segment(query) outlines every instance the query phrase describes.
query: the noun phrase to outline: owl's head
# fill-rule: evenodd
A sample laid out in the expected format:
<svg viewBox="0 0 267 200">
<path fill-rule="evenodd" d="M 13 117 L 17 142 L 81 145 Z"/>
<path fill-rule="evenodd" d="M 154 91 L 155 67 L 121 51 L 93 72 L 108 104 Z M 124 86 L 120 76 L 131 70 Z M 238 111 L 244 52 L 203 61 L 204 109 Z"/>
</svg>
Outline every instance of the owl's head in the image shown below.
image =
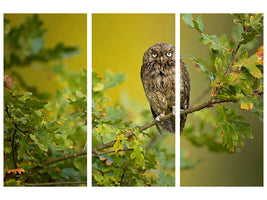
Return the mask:
<svg viewBox="0 0 267 200">
<path fill-rule="evenodd" d="M 148 49 L 145 53 L 143 57 L 143 64 L 148 63 L 154 62 L 159 63 L 165 63 L 169 61 L 174 61 L 175 63 L 175 48 L 173 45 L 166 43 L 157 43 Z"/>
</svg>

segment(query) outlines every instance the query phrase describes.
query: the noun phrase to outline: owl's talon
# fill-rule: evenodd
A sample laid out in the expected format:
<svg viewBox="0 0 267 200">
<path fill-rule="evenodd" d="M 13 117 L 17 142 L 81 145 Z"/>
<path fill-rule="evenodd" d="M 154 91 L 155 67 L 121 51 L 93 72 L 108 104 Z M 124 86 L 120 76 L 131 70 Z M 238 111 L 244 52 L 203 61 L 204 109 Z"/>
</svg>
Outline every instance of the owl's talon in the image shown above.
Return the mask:
<svg viewBox="0 0 267 200">
<path fill-rule="evenodd" d="M 158 115 L 155 119 L 157 121 L 161 121 L 161 119 L 166 115 L 163 114 Z"/>
</svg>

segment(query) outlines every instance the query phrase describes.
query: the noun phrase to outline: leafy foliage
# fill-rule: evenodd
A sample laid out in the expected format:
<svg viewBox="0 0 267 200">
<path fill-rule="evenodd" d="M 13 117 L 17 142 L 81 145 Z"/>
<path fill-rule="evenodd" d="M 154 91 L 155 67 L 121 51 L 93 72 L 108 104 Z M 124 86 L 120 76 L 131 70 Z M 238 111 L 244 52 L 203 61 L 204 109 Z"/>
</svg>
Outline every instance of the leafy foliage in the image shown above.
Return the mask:
<svg viewBox="0 0 267 200">
<path fill-rule="evenodd" d="M 12 78 L 17 77 L 11 86 L 4 89 L 4 156 L 5 186 L 23 186 L 28 184 L 49 183 L 63 182 L 77 182 L 86 181 L 86 156 L 81 156 L 70 159 L 64 159 L 64 157 L 83 150 L 86 146 L 87 122 L 87 83 L 86 85 L 87 73 L 85 69 L 78 73 L 66 70 L 61 62 L 66 53 L 74 52 L 78 48 L 67 47 L 62 44 L 57 45 L 51 49 L 47 49 L 43 47 L 44 43 L 43 38 L 46 31 L 42 28 L 42 24 L 37 15 L 26 19 L 25 23 L 17 27 L 11 27 L 6 19 L 5 22 L 5 48 L 4 52 L 5 66 L 5 70 L 9 70 Z M 30 67 L 30 63 L 37 63 L 43 64 L 57 58 L 59 63 L 54 66 L 45 65 L 43 72 L 49 72 L 56 82 L 57 89 L 55 99 L 40 98 L 36 89 L 28 91 L 24 81 L 16 70 L 18 67 Z M 52 164 L 44 164 L 56 158 L 63 158 Z"/>
<path fill-rule="evenodd" d="M 26 17 L 26 21 L 17 27 L 12 27 L 9 20 L 4 19 L 4 64 L 5 70 L 9 70 L 10 75 L 14 76 L 20 82 L 20 86 L 33 93 L 33 95 L 37 96 L 41 98 L 47 98 L 52 95 L 45 93 L 41 93 L 37 90 L 36 86 L 31 86 L 24 80 L 22 75 L 16 70 L 13 69 L 24 68 L 34 65 L 32 64 L 38 65 L 38 68 L 44 68 L 51 63 L 54 62 L 61 63 L 62 59 L 70 57 L 75 55 L 79 53 L 79 48 L 75 46 L 66 46 L 61 42 L 50 48 L 45 47 L 45 42 L 44 37 L 47 30 L 43 28 L 43 22 L 39 18 L 37 14 L 32 16 Z"/>
<path fill-rule="evenodd" d="M 118 105 L 112 105 L 108 102 L 110 98 L 105 94 L 106 90 L 116 86 L 124 81 L 126 77 L 124 73 L 118 73 L 114 74 L 109 71 L 105 72 L 104 78 L 100 78 L 93 70 L 92 75 L 92 142 L 93 148 L 115 141 L 114 145 L 108 149 L 98 150 L 93 153 L 92 162 L 92 176 L 93 186 L 154 186 L 158 185 L 167 186 L 174 186 L 174 178 L 171 174 L 166 172 L 165 169 L 174 170 L 174 149 L 164 147 L 156 140 L 158 133 L 155 134 L 155 129 L 141 132 L 131 120 L 133 113 L 138 114 L 138 118 L 143 124 L 152 120 L 149 111 L 144 112 L 143 110 L 138 113 L 138 106 L 140 111 L 140 104 L 131 103 L 124 97 L 125 102 Z M 133 136 L 129 137 L 124 136 L 131 131 L 134 131 Z M 167 138 L 166 134 L 162 139 Z M 124 108 L 127 104 L 128 108 Z"/>
<path fill-rule="evenodd" d="M 210 46 L 209 52 L 211 59 L 209 64 L 189 55 L 192 60 L 210 80 L 211 94 L 210 98 L 219 102 L 227 102 L 238 103 L 240 108 L 252 112 L 257 113 L 261 120 L 263 111 L 262 106 L 262 97 L 259 95 L 263 94 L 263 45 L 254 54 L 249 55 L 248 50 L 255 44 L 256 38 L 262 34 L 263 28 L 263 14 L 233 14 L 233 20 L 236 26 L 233 30 L 233 41 L 227 39 L 226 35 L 219 36 L 204 33 L 204 26 L 200 15 L 195 21 L 190 13 L 181 15 L 188 27 L 193 28 L 198 31 L 201 35 L 199 39 L 200 43 Z M 193 115 L 199 119 L 199 128 L 189 124 L 185 130 L 184 134 L 195 146 L 207 146 L 211 151 L 228 152 L 234 152 L 238 146 L 243 146 L 245 137 L 253 139 L 250 127 L 245 118 L 237 114 L 236 108 L 232 106 L 228 108 L 221 104 L 215 105 L 217 108 L 217 113 L 215 114 L 207 110 L 195 113 Z"/>
<path fill-rule="evenodd" d="M 4 25 L 5 29 L 4 34 L 5 34 L 4 45 L 5 50 L 4 65 L 6 69 L 13 66 L 22 67 L 26 67 L 34 62 L 47 62 L 53 60 L 59 60 L 65 57 L 72 55 L 73 53 L 77 53 L 78 47 L 63 46 L 65 45 L 62 43 L 58 43 L 55 47 L 51 48 L 44 48 L 44 36 L 47 30 L 42 28 L 43 22 L 39 18 L 37 14 L 32 17 L 27 17 L 25 22 L 18 27 L 10 27 L 10 23 L 6 18 L 4 21 Z"/>
</svg>

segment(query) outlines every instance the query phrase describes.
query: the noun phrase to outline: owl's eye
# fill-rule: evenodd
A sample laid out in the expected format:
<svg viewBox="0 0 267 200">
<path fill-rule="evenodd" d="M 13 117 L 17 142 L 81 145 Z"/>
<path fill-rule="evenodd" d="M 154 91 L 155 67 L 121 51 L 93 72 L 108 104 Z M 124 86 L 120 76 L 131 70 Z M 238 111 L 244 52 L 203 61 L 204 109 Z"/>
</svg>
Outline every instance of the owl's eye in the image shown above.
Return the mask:
<svg viewBox="0 0 267 200">
<path fill-rule="evenodd" d="M 172 53 L 171 52 L 167 52 L 166 55 L 167 57 L 171 57 L 172 55 Z"/>
<path fill-rule="evenodd" d="M 155 58 L 159 55 L 156 53 L 152 53 L 152 57 Z"/>
</svg>

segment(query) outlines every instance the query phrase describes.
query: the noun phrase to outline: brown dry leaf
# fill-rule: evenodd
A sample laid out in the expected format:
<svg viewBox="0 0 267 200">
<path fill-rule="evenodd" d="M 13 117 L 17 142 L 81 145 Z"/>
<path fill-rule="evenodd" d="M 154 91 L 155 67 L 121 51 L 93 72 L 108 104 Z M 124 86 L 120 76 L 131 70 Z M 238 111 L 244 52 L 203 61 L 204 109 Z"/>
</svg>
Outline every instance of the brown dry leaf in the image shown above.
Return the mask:
<svg viewBox="0 0 267 200">
<path fill-rule="evenodd" d="M 7 74 L 5 75 L 4 76 L 4 87 L 9 88 L 7 89 L 12 90 L 13 81 L 9 75 Z"/>
<path fill-rule="evenodd" d="M 108 158 L 100 157 L 98 158 L 102 161 L 103 161 L 107 159 Z"/>
<path fill-rule="evenodd" d="M 195 67 L 197 71 L 201 71 L 200 65 L 196 64 L 195 63 Z"/>
<path fill-rule="evenodd" d="M 6 171 L 8 175 L 9 174 L 20 174 L 24 173 L 25 170 L 22 168 L 16 168 L 18 169 L 13 169 Z"/>
<path fill-rule="evenodd" d="M 130 137 L 129 138 L 128 136 L 127 141 L 132 142 L 130 141 L 134 141 L 134 140 L 133 136 Z"/>
<path fill-rule="evenodd" d="M 106 160 L 106 165 L 111 165 L 113 162 L 112 161 Z"/>
</svg>

